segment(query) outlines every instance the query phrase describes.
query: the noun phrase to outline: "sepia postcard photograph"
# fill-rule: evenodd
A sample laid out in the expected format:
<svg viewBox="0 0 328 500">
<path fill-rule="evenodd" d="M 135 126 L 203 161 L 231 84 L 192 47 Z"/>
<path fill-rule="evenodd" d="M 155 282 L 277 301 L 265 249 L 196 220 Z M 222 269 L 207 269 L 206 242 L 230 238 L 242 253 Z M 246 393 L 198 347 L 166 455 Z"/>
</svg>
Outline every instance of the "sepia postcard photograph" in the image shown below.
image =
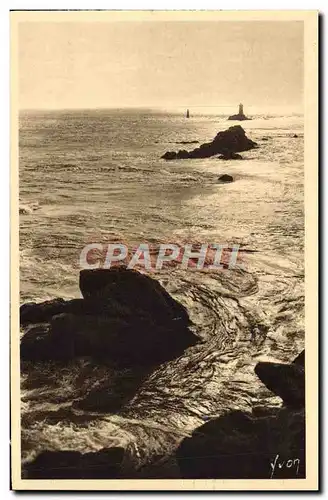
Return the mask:
<svg viewBox="0 0 328 500">
<path fill-rule="evenodd" d="M 318 11 L 48 11 L 11 11 L 11 486 L 13 490 L 197 491 L 318 490 Z"/>
</svg>

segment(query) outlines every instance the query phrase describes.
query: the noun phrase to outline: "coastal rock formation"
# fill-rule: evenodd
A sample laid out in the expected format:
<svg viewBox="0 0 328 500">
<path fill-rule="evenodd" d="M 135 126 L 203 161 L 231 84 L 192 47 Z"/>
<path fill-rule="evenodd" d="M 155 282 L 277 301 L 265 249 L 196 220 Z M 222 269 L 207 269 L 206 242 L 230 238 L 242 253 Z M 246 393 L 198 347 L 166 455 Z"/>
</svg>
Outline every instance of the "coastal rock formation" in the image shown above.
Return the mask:
<svg viewBox="0 0 328 500">
<path fill-rule="evenodd" d="M 273 374 L 268 366 L 271 363 L 258 363 L 255 369 L 256 373 L 262 376 L 264 372 L 270 381 L 270 389 L 280 396 L 286 396 L 281 387 L 284 378 L 289 388 L 287 391 L 288 403 L 297 401 L 297 405 L 293 404 L 287 407 L 255 410 L 250 415 L 240 411 L 233 411 L 210 421 L 195 430 L 191 437 L 183 439 L 176 454 L 182 477 L 187 478 L 249 479 L 290 478 L 305 478 L 305 423 L 304 398 L 294 396 L 300 393 L 300 372 L 305 353 L 301 353 L 291 365 L 284 365 L 285 371 L 274 368 Z M 279 382 L 272 383 L 272 376 L 278 377 Z M 295 392 L 291 389 L 294 382 Z M 286 377 L 282 378 L 284 373 Z"/>
<path fill-rule="evenodd" d="M 190 322 L 186 309 L 172 298 L 157 281 L 136 271 L 117 267 L 104 270 L 83 270 L 80 274 L 80 288 L 84 298 L 67 301 L 57 299 L 39 304 L 24 304 L 21 308 L 21 325 L 32 325 L 21 339 L 21 360 L 26 361 L 57 361 L 64 362 L 79 357 L 89 357 L 122 366 L 152 366 L 177 357 L 188 347 L 197 343 L 199 339 L 188 328 Z"/>
<path fill-rule="evenodd" d="M 234 181 L 233 177 L 227 174 L 224 174 L 222 175 L 218 178 L 218 181 L 221 183 L 229 183 Z"/>
<path fill-rule="evenodd" d="M 197 148 L 189 152 L 185 150 L 181 150 L 177 152 L 168 151 L 161 157 L 166 160 L 181 159 L 186 159 L 205 158 L 221 154 L 225 155 L 242 151 L 246 151 L 256 147 L 256 143 L 247 137 L 243 128 L 239 125 L 235 125 L 224 131 L 219 132 L 215 137 L 212 142 L 202 144 Z"/>
</svg>

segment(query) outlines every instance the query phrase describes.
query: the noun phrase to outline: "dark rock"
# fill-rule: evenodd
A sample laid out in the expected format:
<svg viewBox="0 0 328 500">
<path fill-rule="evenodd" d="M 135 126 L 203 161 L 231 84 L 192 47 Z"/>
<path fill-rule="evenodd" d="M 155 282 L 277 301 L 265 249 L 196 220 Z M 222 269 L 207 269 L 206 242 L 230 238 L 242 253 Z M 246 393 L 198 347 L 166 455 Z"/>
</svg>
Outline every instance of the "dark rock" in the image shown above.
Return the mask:
<svg viewBox="0 0 328 500">
<path fill-rule="evenodd" d="M 200 340 L 187 328 L 171 328 L 152 323 L 145 319 L 137 318 L 132 321 L 125 321 L 121 318 L 100 318 L 89 316 L 77 316 L 64 314 L 56 316 L 51 320 L 51 324 L 41 333 L 38 328 L 33 328 L 24 335 L 21 341 L 21 360 L 26 361 L 55 361 L 64 362 L 79 357 L 90 357 L 100 362 L 110 362 L 115 365 L 127 367 L 132 366 L 153 366 L 182 355 L 185 349 L 195 344 Z"/>
<path fill-rule="evenodd" d="M 294 133 L 293 138 L 298 138 L 298 136 L 299 135 L 295 134 Z"/>
<path fill-rule="evenodd" d="M 250 416 L 240 411 L 235 411 L 208 422 L 195 430 L 190 438 L 185 438 L 180 445 L 176 453 L 179 466 L 183 478 L 202 479 L 208 478 L 225 479 L 276 479 L 305 478 L 305 420 L 304 411 L 292 411 L 288 409 L 276 409 L 259 417 Z M 283 464 L 281 468 L 278 464 Z"/>
<path fill-rule="evenodd" d="M 304 367 L 305 369 L 305 350 L 304 350 L 294 359 L 293 363 L 298 364 Z"/>
<path fill-rule="evenodd" d="M 180 159 L 188 159 L 189 157 L 189 152 L 185 150 L 179 150 L 177 154 L 177 157 Z"/>
<path fill-rule="evenodd" d="M 176 144 L 197 144 L 200 142 L 196 140 L 192 140 L 190 141 L 184 141 L 176 142 Z"/>
<path fill-rule="evenodd" d="M 22 215 L 31 215 L 33 212 L 33 208 L 32 208 L 28 206 L 19 206 L 19 214 Z"/>
<path fill-rule="evenodd" d="M 53 343 L 51 337 L 50 328 L 50 324 L 43 324 L 31 328 L 26 332 L 21 340 L 20 349 L 20 355 L 21 361 L 46 361 L 52 358 L 50 357 L 56 354 L 56 350 L 55 352 L 52 351 L 53 347 Z"/>
<path fill-rule="evenodd" d="M 76 357 L 91 357 L 99 361 L 112 363 L 119 366 L 152 366 L 180 356 L 186 348 L 196 344 L 200 339 L 187 328 L 190 322 L 186 309 L 172 298 L 157 281 L 136 271 L 119 268 L 105 270 L 83 270 L 80 274 L 80 288 L 85 298 L 61 304 L 66 312 L 55 315 L 46 324 L 29 329 L 21 340 L 21 360 L 26 361 L 52 361 L 65 362 Z"/>
<path fill-rule="evenodd" d="M 144 274 L 121 267 L 116 267 L 109 269 L 81 270 L 79 285 L 82 294 L 85 299 L 93 298 L 95 300 L 105 299 L 109 303 L 115 302 L 124 308 L 123 317 L 127 315 L 127 309 L 131 311 L 135 315 L 151 315 L 154 319 L 160 323 L 167 323 L 173 321 L 177 324 L 190 325 L 190 322 L 186 308 L 171 297 L 169 293 L 164 289 L 158 281 Z M 119 311 L 115 311 L 115 315 L 119 316 Z"/>
<path fill-rule="evenodd" d="M 218 178 L 218 181 L 221 183 L 229 183 L 234 181 L 233 177 L 227 174 L 224 174 L 222 175 Z"/>
<path fill-rule="evenodd" d="M 288 364 L 264 362 L 261 362 L 256 365 L 255 370 L 256 373 L 260 379 L 268 388 L 270 390 L 282 398 L 286 406 L 298 408 L 304 407 L 305 401 L 305 375 L 304 366 L 298 363 Z"/>
<path fill-rule="evenodd" d="M 50 321 L 51 317 L 57 314 L 64 312 L 66 303 L 64 299 L 59 298 L 39 303 L 27 303 L 23 304 L 20 308 L 20 321 L 21 325 L 34 324 Z"/>
<path fill-rule="evenodd" d="M 219 156 L 218 155 L 218 159 L 225 160 L 243 160 L 243 158 L 240 154 L 232 152 L 227 152 L 223 154 Z"/>
<path fill-rule="evenodd" d="M 262 141 L 267 141 L 271 138 L 268 137 L 262 137 Z"/>
<path fill-rule="evenodd" d="M 238 114 L 240 113 L 233 115 L 232 115 L 228 117 L 228 120 L 241 121 L 245 121 L 250 120 L 252 119 L 247 117 L 243 114 Z"/>
<path fill-rule="evenodd" d="M 31 303 L 23 304 L 20 309 L 21 325 L 25 326 L 30 324 L 49 323 L 52 318 L 59 314 L 90 315 L 117 317 L 139 316 L 146 317 L 156 317 L 162 323 L 173 322 L 188 325 L 190 321 L 186 309 L 169 295 L 159 282 L 138 272 L 121 267 L 111 268 L 112 269 L 84 270 L 80 272 L 80 287 L 84 299 L 76 299 L 70 300 L 56 299 L 40 303 Z"/>
<path fill-rule="evenodd" d="M 44 451 L 37 456 L 34 461 L 25 466 L 25 472 L 28 479 L 108 479 L 121 477 L 122 466 L 125 450 L 120 447 L 114 447 L 112 448 L 104 448 L 97 452 L 92 452 L 83 454 L 76 451 Z"/>
<path fill-rule="evenodd" d="M 177 153 L 172 151 L 167 151 L 161 158 L 168 160 L 172 160 L 177 158 Z"/>
<path fill-rule="evenodd" d="M 247 137 L 243 128 L 239 125 L 235 125 L 227 130 L 219 132 L 213 140 L 212 142 L 202 144 L 197 148 L 192 151 L 188 152 L 184 150 L 177 153 L 171 152 L 167 152 L 161 157 L 168 160 L 172 159 L 197 158 L 205 158 L 225 153 L 229 151 L 232 153 L 249 150 L 256 147 L 256 143 L 251 140 Z"/>
</svg>

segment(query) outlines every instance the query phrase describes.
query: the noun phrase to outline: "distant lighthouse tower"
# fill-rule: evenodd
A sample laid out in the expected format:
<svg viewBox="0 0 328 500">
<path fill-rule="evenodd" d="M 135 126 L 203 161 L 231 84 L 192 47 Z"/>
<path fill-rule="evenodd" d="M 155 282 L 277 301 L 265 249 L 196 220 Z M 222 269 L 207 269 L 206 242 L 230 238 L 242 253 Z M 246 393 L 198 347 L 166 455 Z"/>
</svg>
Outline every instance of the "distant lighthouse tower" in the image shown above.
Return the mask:
<svg viewBox="0 0 328 500">
<path fill-rule="evenodd" d="M 241 102 L 239 105 L 239 109 L 238 114 L 233 115 L 229 116 L 228 120 L 236 120 L 240 121 L 249 120 L 252 118 L 249 118 L 244 115 L 243 105 Z"/>
</svg>

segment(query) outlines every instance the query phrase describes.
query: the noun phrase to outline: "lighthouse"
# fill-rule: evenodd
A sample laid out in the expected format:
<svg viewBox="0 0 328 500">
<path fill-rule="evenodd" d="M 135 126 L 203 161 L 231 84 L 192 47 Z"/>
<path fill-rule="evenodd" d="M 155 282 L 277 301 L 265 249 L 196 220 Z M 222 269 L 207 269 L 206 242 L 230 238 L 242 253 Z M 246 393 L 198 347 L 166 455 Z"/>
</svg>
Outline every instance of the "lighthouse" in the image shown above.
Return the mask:
<svg viewBox="0 0 328 500">
<path fill-rule="evenodd" d="M 239 107 L 238 114 L 237 114 L 230 116 L 229 116 L 228 120 L 236 120 L 238 121 L 249 120 L 252 118 L 249 118 L 244 115 L 243 104 L 241 103 L 240 102 Z"/>
</svg>

